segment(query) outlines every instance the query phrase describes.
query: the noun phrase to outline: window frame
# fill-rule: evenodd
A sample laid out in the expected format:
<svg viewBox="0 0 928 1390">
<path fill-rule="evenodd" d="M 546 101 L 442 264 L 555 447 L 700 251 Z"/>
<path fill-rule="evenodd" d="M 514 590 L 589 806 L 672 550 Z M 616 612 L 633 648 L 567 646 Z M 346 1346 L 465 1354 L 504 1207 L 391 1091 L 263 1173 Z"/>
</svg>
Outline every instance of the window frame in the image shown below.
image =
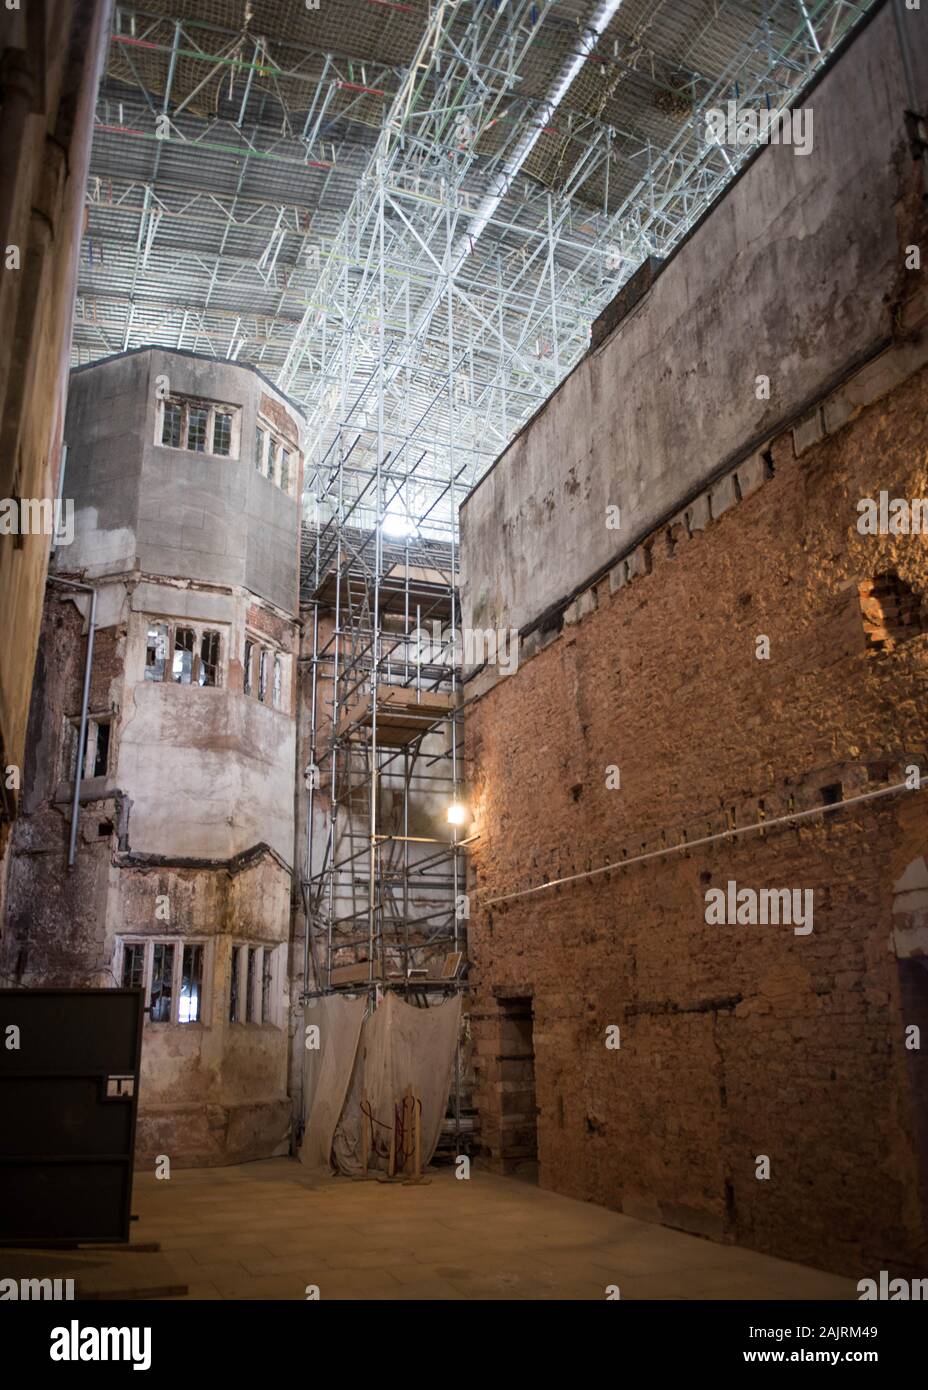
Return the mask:
<svg viewBox="0 0 928 1390">
<path fill-rule="evenodd" d="M 268 1027 L 283 1029 L 285 1022 L 282 989 L 283 973 L 285 966 L 285 943 L 270 943 L 247 940 L 234 940 L 231 946 L 229 981 L 225 993 L 229 1026 Z M 254 958 L 253 978 L 249 989 L 249 960 Z M 267 972 L 267 995 L 269 1006 L 265 1012 L 265 972 Z M 233 975 L 236 980 L 234 1013 L 232 983 Z"/>
<path fill-rule="evenodd" d="M 90 762 L 92 768 L 91 779 L 106 778 L 110 771 L 110 748 L 112 737 L 112 717 L 102 719 L 92 719 L 88 722 L 93 725 L 95 734 L 93 752 Z M 104 742 L 105 752 L 105 765 L 99 772 L 96 765 L 100 754 L 100 734 L 105 728 L 106 734 Z M 91 750 L 87 749 L 88 755 Z"/>
<path fill-rule="evenodd" d="M 208 452 L 206 446 L 210 439 L 211 426 L 213 417 L 213 412 L 208 406 L 197 403 L 189 403 L 185 408 L 186 436 L 186 451 L 204 454 Z M 192 416 L 197 416 L 195 437 L 198 442 L 191 446 L 192 426 Z"/>
<path fill-rule="evenodd" d="M 255 422 L 255 471 L 272 483 L 287 496 L 295 499 L 302 455 L 297 445 L 278 430 L 264 416 L 258 415 Z M 287 456 L 288 463 L 286 487 L 282 480 L 282 465 L 284 452 Z M 261 438 L 261 457 L 258 457 L 257 447 L 259 434 Z"/>
<path fill-rule="evenodd" d="M 161 447 L 179 449 L 183 447 L 185 428 L 185 415 L 184 408 L 180 401 L 168 398 L 163 404 L 161 412 L 160 443 Z M 165 439 L 169 411 L 170 410 L 172 423 L 177 412 L 177 442 Z"/>
<path fill-rule="evenodd" d="M 226 665 L 229 637 L 229 626 L 211 620 L 207 622 L 185 619 L 171 619 L 142 614 L 145 624 L 145 654 L 141 680 L 156 684 L 204 689 L 225 687 Z M 184 680 L 174 673 L 177 650 L 177 635 L 182 632 L 191 632 L 193 636 L 189 680 Z M 157 664 L 149 665 L 147 659 L 149 647 L 148 634 L 153 629 L 164 629 L 166 644 L 166 651 L 160 676 L 149 673 L 156 670 Z M 215 679 L 211 681 L 201 680 L 201 673 L 211 664 L 205 662 L 203 657 L 204 645 L 206 637 L 216 637 L 218 652 L 215 664 Z"/>
<path fill-rule="evenodd" d="M 87 712 L 87 735 L 85 744 L 83 769 L 79 779 L 81 783 L 106 779 L 111 776 L 114 754 L 114 728 L 115 716 L 111 711 Z M 70 785 L 74 785 L 81 719 L 80 715 L 64 716 L 64 728 L 61 744 L 61 756 L 59 768 L 59 781 Z M 94 772 L 98 746 L 99 730 L 102 725 L 109 728 L 109 740 L 107 748 L 107 766 L 103 773 Z"/>
<path fill-rule="evenodd" d="M 171 683 L 183 685 L 192 685 L 196 683 L 197 649 L 197 634 L 196 629 L 185 624 L 174 624 L 172 634 Z M 188 654 L 190 659 L 189 666 L 185 668 L 184 658 Z M 178 667 L 178 660 L 179 655 L 181 659 Z M 189 646 L 187 641 L 189 636 Z"/>
<path fill-rule="evenodd" d="M 164 682 L 169 665 L 169 658 L 173 659 L 171 624 L 160 620 L 151 619 L 147 622 L 145 638 L 145 662 L 143 670 L 143 678 L 154 683 Z M 164 635 L 164 654 L 158 659 L 157 652 L 157 644 L 155 648 L 156 658 L 154 662 L 148 663 L 148 653 L 150 649 L 149 638 L 153 629 L 160 629 Z M 156 671 L 160 660 L 160 674 L 149 675 L 149 671 Z"/>
<path fill-rule="evenodd" d="M 244 639 L 242 663 L 243 671 L 243 686 L 242 693 L 247 696 L 254 696 L 254 686 L 253 669 L 255 652 L 258 644 L 255 639 L 246 634 Z"/>
<path fill-rule="evenodd" d="M 258 650 L 258 675 L 256 697 L 259 703 L 267 704 L 268 676 L 268 658 L 270 650 L 266 645 L 262 644 Z"/>
<path fill-rule="evenodd" d="M 241 438 L 242 406 L 180 393 L 172 394 L 159 398 L 156 412 L 154 444 L 158 447 L 201 456 L 220 459 L 239 460 L 241 452 Z M 206 413 L 202 448 L 191 448 L 190 443 L 190 410 L 202 411 Z M 181 413 L 180 422 L 179 443 L 167 442 L 164 437 L 168 408 L 178 407 Z M 229 417 L 229 450 L 225 453 L 216 451 L 216 424 L 218 416 Z"/>
<path fill-rule="evenodd" d="M 209 1027 L 212 1022 L 214 941 L 210 937 L 194 934 L 189 936 L 152 934 L 145 936 L 129 932 L 117 937 L 113 973 L 120 987 L 130 987 L 123 985 L 127 947 L 143 946 L 142 989 L 146 1026 Z M 169 946 L 174 948 L 171 976 L 171 1018 L 153 1020 L 150 1014 L 155 946 Z M 199 1015 L 196 1020 L 181 1020 L 180 1015 L 184 952 L 187 948 L 202 947 Z"/>
<path fill-rule="evenodd" d="M 232 409 L 224 409 L 217 407 L 212 413 L 210 424 L 211 428 L 212 453 L 214 457 L 223 458 L 232 457 L 232 451 L 234 428 L 234 415 Z M 217 448 L 217 428 L 220 420 L 228 420 L 228 448 L 224 450 Z"/>
<path fill-rule="evenodd" d="M 215 686 L 219 684 L 222 662 L 222 641 L 220 632 L 217 628 L 209 627 L 204 627 L 198 632 L 197 673 L 197 683 L 203 688 Z M 202 679 L 203 673 L 212 671 L 214 679 Z M 214 660 L 209 660 L 206 652 L 211 652 L 214 656 Z"/>
<path fill-rule="evenodd" d="M 290 714 L 291 653 L 250 628 L 245 631 L 242 653 L 243 678 L 242 693 L 268 708 L 274 709 L 286 714 Z"/>
</svg>

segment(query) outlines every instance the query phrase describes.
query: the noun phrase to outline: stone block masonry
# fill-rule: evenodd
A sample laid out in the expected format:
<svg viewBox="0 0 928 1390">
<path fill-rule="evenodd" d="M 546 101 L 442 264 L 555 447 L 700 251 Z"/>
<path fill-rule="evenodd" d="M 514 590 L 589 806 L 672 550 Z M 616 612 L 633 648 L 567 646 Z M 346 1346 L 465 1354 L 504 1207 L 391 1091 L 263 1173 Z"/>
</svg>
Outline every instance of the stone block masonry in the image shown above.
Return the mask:
<svg viewBox="0 0 928 1390">
<path fill-rule="evenodd" d="M 504 1170 L 513 1132 L 505 1032 L 514 1001 L 530 1000 L 540 1183 L 568 1195 L 860 1278 L 884 1268 L 923 1274 L 926 1265 L 928 1036 L 913 1050 L 909 1029 L 926 1018 L 925 914 L 908 889 L 928 851 L 928 794 L 914 789 L 840 808 L 838 802 L 904 781 L 909 766 L 928 773 L 928 543 L 923 535 L 861 535 L 856 503 L 885 489 L 891 497 L 928 497 L 928 368 L 919 368 L 836 430 L 797 452 L 791 429 L 775 439 L 737 502 L 669 544 L 662 530 L 648 544 L 649 562 L 620 584 L 597 583 L 596 599 L 467 707 L 465 741 L 477 835 L 472 854 L 470 943 L 482 1157 Z M 731 881 L 745 887 L 813 890 L 814 931 L 797 936 L 788 925 L 707 924 L 706 893 Z M 496 905 L 488 900 L 592 868 L 817 806 L 823 815 L 746 834 Z M 874 594 L 907 616 L 891 641 L 872 641 Z"/>
</svg>

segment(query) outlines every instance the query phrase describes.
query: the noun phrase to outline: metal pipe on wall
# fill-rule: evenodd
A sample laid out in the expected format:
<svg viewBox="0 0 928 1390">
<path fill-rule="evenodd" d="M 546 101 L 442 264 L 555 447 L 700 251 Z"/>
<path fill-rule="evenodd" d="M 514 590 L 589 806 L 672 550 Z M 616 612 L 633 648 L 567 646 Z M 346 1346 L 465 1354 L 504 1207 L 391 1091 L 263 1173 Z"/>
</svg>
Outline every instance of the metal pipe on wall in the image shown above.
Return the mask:
<svg viewBox="0 0 928 1390">
<path fill-rule="evenodd" d="M 852 805 L 871 801 L 904 791 L 922 789 L 903 782 L 870 792 L 858 794 L 843 800 L 730 829 L 689 841 L 685 841 L 624 859 L 613 861 L 593 869 L 569 875 L 530 887 L 481 900 L 481 906 L 486 907 L 527 897 L 572 883 L 579 882 L 655 859 L 668 858 L 677 853 L 687 853 L 707 845 L 753 833 L 763 833 L 777 826 L 792 824 L 843 810 Z"/>
</svg>

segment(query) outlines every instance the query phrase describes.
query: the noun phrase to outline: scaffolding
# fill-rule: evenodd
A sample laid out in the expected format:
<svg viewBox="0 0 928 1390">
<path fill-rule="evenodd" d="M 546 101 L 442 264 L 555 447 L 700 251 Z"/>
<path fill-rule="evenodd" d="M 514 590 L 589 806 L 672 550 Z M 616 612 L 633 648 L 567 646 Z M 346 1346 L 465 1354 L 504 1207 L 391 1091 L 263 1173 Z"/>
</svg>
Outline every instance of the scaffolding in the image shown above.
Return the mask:
<svg viewBox="0 0 928 1390">
<path fill-rule="evenodd" d="M 772 4 L 758 16 L 751 49 L 739 45 L 712 79 L 683 68 L 661 77 L 665 102 L 687 116 L 662 150 L 605 118 L 638 72 L 654 6 L 641 10 L 631 38 L 606 40 L 612 24 L 632 9 L 618 0 L 572 6 L 573 32 L 563 29 L 564 7 L 553 3 L 500 5 L 497 0 L 475 0 L 466 8 L 441 2 L 431 8 L 415 55 L 391 100 L 385 97 L 377 139 L 336 236 L 323 255 L 316 284 L 276 379 L 306 401 L 309 430 L 319 466 L 350 432 L 359 489 L 388 452 L 407 479 L 405 510 L 418 520 L 454 513 L 447 505 L 449 475 L 466 492 L 589 346 L 589 324 L 647 256 L 667 257 L 753 151 L 707 140 L 703 113 L 730 95 L 746 105 L 789 102 L 861 11 L 855 6 Z"/>
<path fill-rule="evenodd" d="M 346 503 L 344 491 L 347 458 L 341 457 L 336 510 L 329 518 L 303 527 L 300 601 L 307 625 L 309 708 L 305 860 L 301 881 L 304 922 L 303 1000 L 322 994 L 367 991 L 373 1007 L 381 990 L 397 990 L 408 1003 L 427 1008 L 466 988 L 465 827 L 448 818 L 449 807 L 464 807 L 460 728 L 455 541 L 406 534 L 399 540 L 384 533 L 390 495 L 396 486 L 386 466 Z M 459 1154 L 470 1128 L 460 1038 L 455 1053 L 452 1090 L 442 1138 Z M 366 503 L 381 519 L 373 528 L 354 524 Z"/>
<path fill-rule="evenodd" d="M 446 821 L 448 807 L 463 804 L 456 632 L 455 543 L 409 537 L 393 542 L 380 527 L 362 529 L 350 524 L 356 502 L 344 516 L 304 529 L 303 582 L 310 639 L 308 805 L 303 900 L 306 921 L 304 981 L 314 981 L 314 991 L 398 989 L 408 996 L 463 988 L 459 967 L 464 953 L 464 839 L 461 827 Z"/>
<path fill-rule="evenodd" d="M 344 480 L 346 498 L 384 463 L 409 477 L 400 501 L 417 521 L 450 523 L 449 477 L 461 493 L 474 484 L 587 349 L 591 322 L 647 257 L 667 257 L 755 150 L 707 138 L 706 112 L 732 101 L 753 107 L 789 105 L 870 6 L 867 0 L 773 0 L 710 6 L 699 0 L 513 0 L 438 0 L 426 7 L 344 0 L 311 11 L 266 0 L 242 8 L 230 0 L 149 0 L 116 9 L 107 76 L 98 107 L 75 333 L 78 360 L 152 342 L 254 363 L 307 408 L 311 441 L 310 476 L 350 444 L 354 466 Z"/>
</svg>

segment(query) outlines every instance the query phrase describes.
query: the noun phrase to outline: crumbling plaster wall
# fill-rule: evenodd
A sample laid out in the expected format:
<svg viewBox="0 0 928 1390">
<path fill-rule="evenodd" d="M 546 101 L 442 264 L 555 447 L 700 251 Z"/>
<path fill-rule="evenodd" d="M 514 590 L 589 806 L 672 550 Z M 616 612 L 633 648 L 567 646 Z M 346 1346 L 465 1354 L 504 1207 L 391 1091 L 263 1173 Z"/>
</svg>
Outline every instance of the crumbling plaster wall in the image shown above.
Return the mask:
<svg viewBox="0 0 928 1390">
<path fill-rule="evenodd" d="M 296 410 L 253 370 L 184 354 L 145 348 L 74 371 L 68 422 L 69 460 L 66 493 L 75 500 L 75 541 L 58 552 L 57 570 L 95 580 L 98 590 L 98 628 L 117 627 L 126 686 L 111 697 L 119 717 L 114 727 L 113 774 L 131 809 L 130 847 L 146 853 L 227 858 L 265 841 L 288 863 L 292 860 L 299 502 L 255 471 L 253 445 L 258 410 L 300 448 L 303 422 Z M 225 676 L 220 686 L 205 688 L 144 680 L 146 626 L 149 618 L 215 625 L 223 636 Z M 155 445 L 158 391 L 241 406 L 239 457 L 225 459 Z M 286 710 L 242 694 L 242 665 L 246 630 L 266 632 L 291 660 Z"/>
<path fill-rule="evenodd" d="M 91 577 L 135 568 L 150 574 L 246 588 L 292 615 L 298 614 L 300 477 L 292 497 L 256 471 L 254 464 L 255 427 L 259 408 L 301 445 L 303 424 L 300 414 L 258 374 L 246 367 L 159 349 L 143 349 L 99 362 L 72 372 L 72 399 L 66 427 L 69 455 L 66 494 L 74 499 L 77 535 L 60 562 Z M 235 458 L 192 453 L 155 444 L 158 390 L 242 407 L 239 457 Z"/>
<path fill-rule="evenodd" d="M 211 830 L 200 825 L 198 839 L 185 832 L 182 816 L 170 841 L 170 853 L 187 864 L 159 863 L 144 817 L 135 822 L 131 788 L 146 809 L 146 785 L 125 777 L 120 759 L 123 735 L 116 721 L 110 776 L 83 782 L 76 866 L 66 868 L 71 789 L 61 781 L 60 730 L 78 706 L 83 664 L 84 617 L 76 603 L 54 591 L 48 602 L 38 662 L 24 791 L 24 811 L 15 828 L 10 859 L 9 916 L 0 954 L 0 973 L 22 985 L 113 985 L 118 936 L 192 937 L 211 943 L 207 987 L 209 1011 L 204 1025 L 145 1025 L 137 1152 L 141 1163 L 163 1153 L 179 1164 L 241 1161 L 286 1150 L 291 1110 L 287 1095 L 288 1009 L 286 990 L 291 878 L 288 867 L 266 848 L 254 850 L 259 826 L 243 827 L 252 854 L 195 862 Z M 227 1022 L 232 945 L 246 943 L 280 945 L 278 1021 L 265 1024 Z M 132 707 L 132 685 L 122 683 L 127 648 L 126 627 L 115 624 L 97 631 L 90 710 Z M 102 585 L 101 611 L 107 616 L 130 612 L 123 584 L 117 581 Z M 176 790 L 168 781 L 153 804 L 178 807 Z M 157 731 L 147 753 L 151 764 L 166 763 Z M 164 688 L 164 697 L 188 693 L 185 687 Z M 251 601 L 247 595 L 236 600 L 242 612 Z M 258 764 L 254 781 L 268 776 Z M 284 780 L 292 796 L 292 771 Z"/>
<path fill-rule="evenodd" d="M 211 939 L 209 1011 L 205 1025 L 173 1026 L 146 1024 L 143 1042 L 138 1147 L 139 1160 L 147 1163 L 163 1152 L 179 1165 L 242 1161 L 287 1151 L 290 1117 L 287 1080 L 289 999 L 287 993 L 286 945 L 289 932 L 290 875 L 269 855 L 262 855 L 248 865 L 227 870 L 199 870 L 173 867 L 129 868 L 120 873 L 118 894 L 111 899 L 111 931 L 114 944 L 116 933 L 189 936 Z M 284 953 L 279 976 L 278 1023 L 231 1023 L 227 1017 L 233 946 L 242 943 L 280 945 Z M 170 902 L 171 917 L 169 927 L 155 916 L 158 898 Z"/>
<path fill-rule="evenodd" d="M 141 853 L 227 859 L 265 841 L 289 864 L 293 854 L 293 782 L 295 763 L 295 623 L 258 607 L 250 595 L 183 584 L 159 584 L 110 578 L 99 582 L 90 714 L 113 712 L 109 773 L 106 779 L 85 779 L 81 797 L 122 794 L 127 847 Z M 35 723 L 32 773 L 25 802 L 34 811 L 46 798 L 66 813 L 73 795 L 61 762 L 61 735 L 65 720 L 78 714 L 89 601 L 83 594 L 65 598 L 55 589 L 52 626 L 59 633 L 69 609 L 65 638 L 40 655 L 42 678 L 52 655 L 56 676 L 45 693 L 45 717 Z M 214 625 L 221 635 L 224 654 L 223 684 L 215 687 L 146 681 L 144 675 L 148 624 L 151 619 Z M 246 632 L 260 631 L 259 612 L 270 635 L 292 664 L 282 709 L 242 693 L 242 657 Z"/>
<path fill-rule="evenodd" d="M 82 782 L 77 862 L 71 871 L 66 863 L 72 789 L 63 760 L 64 725 L 80 711 L 90 597 L 53 587 L 47 602 L 32 707 L 23 815 L 12 846 L 8 928 L 0 954 L 3 972 L 23 984 L 114 984 L 120 935 L 192 938 L 207 942 L 206 1018 L 201 1024 L 145 1024 L 138 1138 L 140 1160 L 164 1153 L 179 1163 L 236 1162 L 287 1150 L 290 1119 L 287 1079 L 289 1028 L 287 981 L 293 848 L 296 707 L 298 502 L 254 471 L 254 419 L 257 408 L 297 445 L 303 428 L 297 414 L 254 372 L 146 350 L 76 373 L 69 424 L 73 446 L 66 493 L 76 499 L 75 541 L 58 552 L 58 571 L 93 580 L 97 598 L 90 713 L 112 716 L 108 774 Z M 155 447 L 154 375 L 168 367 L 173 391 L 241 405 L 245 419 L 239 459 L 216 459 Z M 215 687 L 145 680 L 146 633 L 152 619 L 220 632 L 222 676 Z M 228 1022 L 232 944 L 276 945 L 275 1020 L 261 1024 Z M 266 639 L 288 660 L 281 708 L 242 690 L 245 634 Z M 170 917 L 154 914 L 157 895 L 169 904 Z"/>
<path fill-rule="evenodd" d="M 241 668 L 246 616 L 253 606 L 250 596 L 147 583 L 134 590 L 125 651 L 125 696 L 119 730 L 118 782 L 131 800 L 131 846 L 152 853 L 228 858 L 264 841 L 289 864 L 293 854 L 293 783 L 295 764 L 295 715 L 291 688 L 286 710 L 242 693 Z M 228 656 L 223 685 L 213 687 L 147 681 L 144 677 L 146 635 L 151 618 L 208 623 L 221 633 Z M 280 623 L 285 642 L 294 640 L 293 624 Z"/>
<path fill-rule="evenodd" d="M 718 469 L 753 450 L 892 332 L 900 279 L 898 208 L 913 167 L 904 114 L 908 104 L 891 6 L 885 5 L 803 101 L 815 115 L 812 153 L 798 157 L 788 144 L 764 148 L 668 262 L 645 297 L 599 348 L 586 356 L 506 450 L 461 508 L 462 611 L 465 628 L 523 629 L 642 539 L 670 509 L 679 508 Z M 905 15 L 923 110 L 928 104 L 928 10 Z M 621 527 L 606 529 L 606 507 L 621 508 Z M 770 377 L 769 400 L 756 395 L 757 376 Z"/>
<path fill-rule="evenodd" d="M 85 783 L 79 823 L 78 854 L 74 869 L 68 872 L 66 860 L 71 808 L 71 792 L 62 782 L 62 734 L 66 718 L 79 711 L 84 655 L 84 618 L 76 605 L 53 587 L 46 602 L 36 663 L 23 782 L 22 809 L 11 843 L 7 902 L 0 954 L 0 969 L 13 983 L 65 986 L 113 981 L 109 972 L 112 962 L 106 936 L 107 900 L 115 879 L 112 856 L 118 812 L 114 777 Z M 89 704 L 91 711 L 106 710 L 119 701 L 121 660 L 119 628 L 112 626 L 99 633 Z M 109 824 L 114 830 L 101 835 L 100 827 Z"/>
</svg>

